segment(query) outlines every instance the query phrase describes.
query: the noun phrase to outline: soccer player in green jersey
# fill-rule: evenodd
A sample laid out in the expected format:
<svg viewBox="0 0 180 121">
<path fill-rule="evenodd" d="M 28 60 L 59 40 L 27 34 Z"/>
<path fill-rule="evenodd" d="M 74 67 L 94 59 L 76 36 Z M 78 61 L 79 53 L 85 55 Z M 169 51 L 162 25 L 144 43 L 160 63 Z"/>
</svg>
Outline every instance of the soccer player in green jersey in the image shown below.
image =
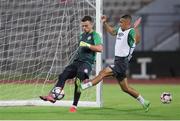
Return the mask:
<svg viewBox="0 0 180 121">
<path fill-rule="evenodd" d="M 93 21 L 91 17 L 89 16 L 83 16 L 85 17 L 81 20 L 81 24 L 83 32 L 80 36 L 80 38 L 78 50 L 76 55 L 72 63 L 66 67 L 64 71 L 59 75 L 59 79 L 54 88 L 60 88 L 60 90 L 63 90 L 66 80 L 75 78 L 75 83 L 74 98 L 72 106 L 71 106 L 69 111 L 72 112 L 76 112 L 77 105 L 80 97 L 81 93 L 79 90 L 76 82 L 80 82 L 84 80 L 89 78 L 89 75 L 92 69 L 92 65 L 93 65 L 95 60 L 96 52 L 102 52 L 103 48 L 101 39 L 98 33 L 93 30 Z M 52 92 L 50 92 L 49 95 L 45 96 L 40 96 L 41 99 L 45 101 L 49 101 L 55 104 L 56 100 L 52 95 Z"/>
<path fill-rule="evenodd" d="M 120 19 L 118 28 L 114 28 L 108 24 L 106 16 L 102 16 L 101 20 L 102 20 L 104 26 L 106 31 L 110 33 L 111 35 L 116 36 L 115 52 L 115 56 L 114 65 L 111 65 L 105 68 L 101 71 L 100 72 L 98 76 L 91 80 L 87 83 L 79 85 L 83 89 L 85 89 L 95 85 L 101 81 L 104 77 L 113 76 L 117 79 L 120 86 L 122 90 L 130 95 L 139 101 L 142 105 L 146 112 L 147 111 L 149 110 L 150 103 L 149 101 L 144 99 L 137 91 L 128 85 L 128 83 L 126 75 L 126 71 L 128 67 L 128 64 L 134 49 L 137 44 L 139 43 L 140 39 L 140 33 L 138 27 L 141 22 L 141 18 L 140 18 L 137 20 L 135 22 L 133 27 L 131 27 L 132 19 L 130 15 L 125 15 L 120 18 Z"/>
</svg>

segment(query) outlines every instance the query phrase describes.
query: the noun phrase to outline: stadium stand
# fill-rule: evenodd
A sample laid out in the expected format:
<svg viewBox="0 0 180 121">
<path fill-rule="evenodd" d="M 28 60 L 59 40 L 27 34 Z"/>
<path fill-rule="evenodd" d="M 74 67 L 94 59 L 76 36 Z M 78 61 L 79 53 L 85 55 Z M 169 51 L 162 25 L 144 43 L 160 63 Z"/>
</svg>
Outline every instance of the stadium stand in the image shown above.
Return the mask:
<svg viewBox="0 0 180 121">
<path fill-rule="evenodd" d="M 132 14 L 144 6 L 148 4 L 154 0 L 109 0 L 111 1 L 107 0 L 103 0 L 103 13 L 109 17 L 110 18 L 110 22 L 111 20 L 113 25 L 114 24 L 119 21 L 119 17 L 125 13 L 129 13 Z"/>
<path fill-rule="evenodd" d="M 179 37 L 178 38 L 180 31 L 180 11 L 179 7 L 180 5 L 179 0 L 172 0 L 174 1 L 168 0 L 156 0 L 147 6 L 137 11 L 136 14 L 142 15 L 145 20 L 143 26 L 143 39 L 142 37 L 143 42 L 139 48 L 137 49 L 141 50 L 148 51 L 154 50 L 152 51 L 175 51 L 179 50 L 180 46 Z"/>
</svg>

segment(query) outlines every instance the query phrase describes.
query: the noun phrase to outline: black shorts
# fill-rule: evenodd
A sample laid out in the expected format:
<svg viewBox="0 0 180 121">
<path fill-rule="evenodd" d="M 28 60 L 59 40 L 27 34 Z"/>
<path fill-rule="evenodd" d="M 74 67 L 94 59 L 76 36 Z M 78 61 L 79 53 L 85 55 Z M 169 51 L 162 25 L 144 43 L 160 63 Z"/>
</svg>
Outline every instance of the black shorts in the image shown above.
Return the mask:
<svg viewBox="0 0 180 121">
<path fill-rule="evenodd" d="M 83 76 L 82 79 L 87 78 L 89 78 L 89 76 L 91 72 L 92 68 L 90 64 L 86 62 L 78 61 L 74 61 L 74 62 L 66 67 L 64 71 L 65 73 L 69 73 L 66 75 L 69 75 L 68 78 L 72 78 L 76 77 L 80 74 Z"/>
<path fill-rule="evenodd" d="M 125 78 L 126 78 L 126 70 L 127 72 L 129 62 L 127 57 L 119 57 L 115 56 L 114 65 L 112 65 L 108 66 L 112 69 L 114 76 L 118 79 L 116 80 L 121 81 Z"/>
</svg>

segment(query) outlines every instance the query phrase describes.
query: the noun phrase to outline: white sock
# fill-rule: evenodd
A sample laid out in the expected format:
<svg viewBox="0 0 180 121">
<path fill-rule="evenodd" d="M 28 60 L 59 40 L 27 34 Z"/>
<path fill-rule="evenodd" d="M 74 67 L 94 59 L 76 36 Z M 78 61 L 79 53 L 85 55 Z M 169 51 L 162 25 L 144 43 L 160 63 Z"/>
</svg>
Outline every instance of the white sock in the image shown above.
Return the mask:
<svg viewBox="0 0 180 121">
<path fill-rule="evenodd" d="M 89 83 L 81 84 L 82 89 L 88 89 L 86 88 L 92 87 L 92 82 L 87 82 Z"/>
<path fill-rule="evenodd" d="M 143 105 L 144 105 L 144 99 L 140 94 L 136 99 Z"/>
<path fill-rule="evenodd" d="M 77 106 L 73 105 L 70 107 L 75 107 L 73 108 L 77 109 Z"/>
</svg>

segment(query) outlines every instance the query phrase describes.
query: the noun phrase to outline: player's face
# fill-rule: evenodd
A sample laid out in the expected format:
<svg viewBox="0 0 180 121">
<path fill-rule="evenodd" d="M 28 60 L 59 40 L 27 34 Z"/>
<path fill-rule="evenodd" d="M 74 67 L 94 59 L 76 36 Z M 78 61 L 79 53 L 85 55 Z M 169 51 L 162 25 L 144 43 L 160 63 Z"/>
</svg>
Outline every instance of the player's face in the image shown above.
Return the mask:
<svg viewBox="0 0 180 121">
<path fill-rule="evenodd" d="M 81 22 L 81 25 L 84 32 L 91 32 L 92 30 L 93 25 L 92 24 L 90 21 L 84 21 L 86 22 Z"/>
<path fill-rule="evenodd" d="M 128 19 L 121 18 L 120 21 L 119 26 L 120 24 L 121 29 L 124 30 L 129 29 L 129 28 L 131 24 L 130 20 Z"/>
</svg>

